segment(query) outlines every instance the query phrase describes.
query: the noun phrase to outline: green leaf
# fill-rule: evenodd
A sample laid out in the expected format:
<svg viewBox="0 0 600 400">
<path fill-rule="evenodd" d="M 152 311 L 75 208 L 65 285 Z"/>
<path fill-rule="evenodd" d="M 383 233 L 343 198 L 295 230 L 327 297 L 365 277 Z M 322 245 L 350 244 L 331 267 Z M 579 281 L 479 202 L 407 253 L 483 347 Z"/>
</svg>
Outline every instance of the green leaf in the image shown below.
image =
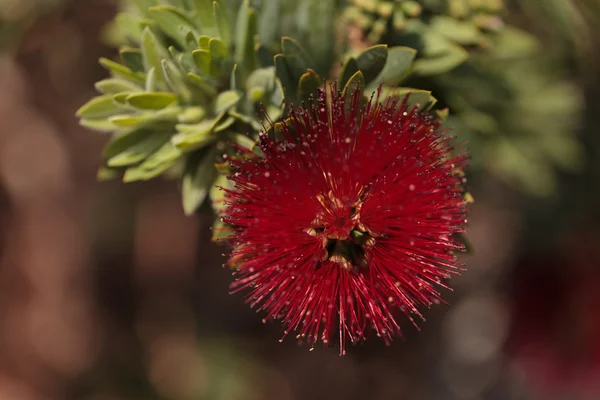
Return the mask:
<svg viewBox="0 0 600 400">
<path fill-rule="evenodd" d="M 114 94 L 122 92 L 130 92 L 143 91 L 142 87 L 123 79 L 115 78 L 109 78 L 96 82 L 95 87 L 99 92 L 106 94 Z"/>
<path fill-rule="evenodd" d="M 337 25 L 334 21 L 338 21 L 338 14 L 340 10 L 339 1 L 323 0 L 303 0 L 295 2 L 295 21 L 298 27 L 299 32 L 296 34 L 298 38 L 302 38 L 302 42 L 309 51 L 315 64 L 308 65 L 319 74 L 324 76 L 329 73 L 330 68 L 337 58 L 336 45 L 336 31 Z"/>
<path fill-rule="evenodd" d="M 199 37 L 198 44 L 199 42 L 200 49 L 209 51 L 208 50 L 210 49 L 210 40 L 211 38 L 212 37 L 203 35 Z"/>
<path fill-rule="evenodd" d="M 294 79 L 291 71 L 283 54 L 279 54 L 274 57 L 274 62 L 276 70 L 277 76 L 281 83 L 284 94 L 285 100 L 292 100 L 296 98 L 297 88 L 296 80 Z"/>
<path fill-rule="evenodd" d="M 211 187 L 213 185 L 216 174 L 216 170 L 214 166 L 215 160 L 215 150 L 207 151 L 199 161 L 193 160 L 189 161 L 183 176 L 182 185 L 182 192 L 183 208 L 186 215 L 192 215 L 200 206 L 206 198 Z"/>
<path fill-rule="evenodd" d="M 208 50 L 204 50 L 200 49 L 201 50 L 193 50 L 192 54 L 194 61 L 200 72 L 206 75 L 211 75 L 215 67 L 213 66 L 211 54 Z"/>
<path fill-rule="evenodd" d="M 253 71 L 250 75 L 246 81 L 246 87 L 249 89 L 255 88 L 259 88 L 265 93 L 270 93 L 275 87 L 276 82 L 275 67 L 270 67 L 268 68 L 260 68 Z"/>
<path fill-rule="evenodd" d="M 145 91 L 148 92 L 152 92 L 156 90 L 157 82 L 160 76 L 161 81 L 163 81 L 163 75 L 158 73 L 156 68 L 152 67 L 148 72 L 146 76 L 145 85 Z"/>
<path fill-rule="evenodd" d="M 358 68 L 362 72 L 366 84 L 372 82 L 380 73 L 383 69 L 386 63 L 388 55 L 388 50 L 387 45 L 377 45 L 369 48 L 359 55 L 356 61 Z"/>
<path fill-rule="evenodd" d="M 133 107 L 140 109 L 147 110 L 158 110 L 163 109 L 177 101 L 177 97 L 174 93 L 166 92 L 154 92 L 150 93 L 140 93 L 132 94 L 127 97 L 127 103 Z"/>
<path fill-rule="evenodd" d="M 355 59 L 353 57 L 349 57 L 344 64 L 342 68 L 341 76 L 340 81 L 340 87 L 344 87 L 349 80 L 355 73 L 359 71 L 359 69 Z"/>
<path fill-rule="evenodd" d="M 187 75 L 193 85 L 204 93 L 204 96 L 208 98 L 212 98 L 217 95 L 217 89 L 207 82 L 207 80 L 193 73 L 189 72 Z"/>
<path fill-rule="evenodd" d="M 389 85 L 394 85 L 400 82 L 407 74 L 411 66 L 416 55 L 416 50 L 408 47 L 397 46 L 388 49 L 388 53 L 387 60 L 383 69 L 378 76 L 374 79 L 370 88 L 372 90 L 376 89 L 379 84 L 383 83 Z"/>
<path fill-rule="evenodd" d="M 147 72 L 152 69 L 159 70 L 161 67 L 161 60 L 169 57 L 166 49 L 149 27 L 144 29 L 141 38 L 141 47 L 144 67 Z M 156 77 L 162 79 L 160 75 Z"/>
<path fill-rule="evenodd" d="M 235 46 L 234 61 L 243 69 L 242 76 L 244 77 L 250 74 L 255 68 L 255 64 L 254 59 L 255 55 L 254 50 L 254 38 L 256 34 L 256 18 L 255 11 L 249 7 L 249 0 L 244 0 L 239 10 L 237 18 L 235 34 Z"/>
<path fill-rule="evenodd" d="M 225 192 L 222 188 L 233 189 L 233 182 L 224 175 L 218 175 L 211 188 L 209 193 L 213 208 L 213 209 L 217 215 L 221 215 L 225 211 L 227 207 L 224 202 Z"/>
<path fill-rule="evenodd" d="M 196 16 L 199 22 L 200 27 L 203 35 L 212 36 L 216 36 L 218 32 L 216 21 L 214 17 L 213 10 L 212 0 L 194 0 L 194 4 L 196 11 Z"/>
<path fill-rule="evenodd" d="M 410 108 L 418 105 L 420 110 L 426 109 L 433 103 L 437 102 L 437 100 L 431 96 L 431 92 L 424 90 L 408 88 L 392 88 L 384 87 L 382 93 L 384 96 L 397 97 L 401 99 L 407 98 L 406 99 L 407 104 Z"/>
<path fill-rule="evenodd" d="M 159 148 L 169 139 L 169 135 L 162 132 L 154 132 L 132 146 L 126 149 L 120 153 L 108 159 L 107 164 L 110 167 L 119 167 L 133 165 L 143 160 Z"/>
<path fill-rule="evenodd" d="M 134 114 L 116 115 L 109 118 L 112 123 L 118 126 L 125 127 L 132 127 L 154 123 L 163 122 L 169 122 L 173 123 L 176 122 L 178 115 L 181 110 L 180 107 L 175 106 L 173 107 L 169 107 L 164 109 Z"/>
<path fill-rule="evenodd" d="M 107 159 L 111 158 L 119 154 L 129 148 L 140 142 L 154 133 L 149 129 L 144 128 L 140 128 L 121 133 L 115 135 L 112 140 L 108 143 L 103 152 L 103 157 Z"/>
<path fill-rule="evenodd" d="M 128 48 L 124 48 L 119 51 L 121 59 L 128 67 L 134 71 L 139 72 L 144 72 L 144 66 L 142 60 L 142 55 L 139 49 Z"/>
<path fill-rule="evenodd" d="M 227 15 L 223 7 L 217 1 L 213 1 L 213 14 L 216 21 L 221 40 L 228 45 L 231 43 L 231 32 L 230 23 Z"/>
<path fill-rule="evenodd" d="M 443 74 L 455 68 L 466 61 L 469 56 L 468 52 L 463 48 L 451 42 L 447 39 L 435 33 L 429 33 L 423 36 L 425 44 L 424 53 L 424 58 L 417 59 L 413 65 L 414 72 L 420 75 L 427 76 Z"/>
<path fill-rule="evenodd" d="M 93 118 L 106 117 L 112 115 L 116 113 L 123 112 L 123 108 L 113 101 L 113 95 L 107 94 L 93 98 L 81 107 L 76 113 L 77 117 Z"/>
<path fill-rule="evenodd" d="M 115 169 L 104 166 L 103 166 L 98 169 L 96 176 L 97 181 L 106 181 L 114 179 L 118 177 L 122 174 L 120 169 Z"/>
<path fill-rule="evenodd" d="M 262 67 L 269 67 L 274 65 L 274 58 L 275 54 L 265 46 L 263 45 L 257 45 L 256 52 L 257 57 Z"/>
<path fill-rule="evenodd" d="M 106 132 L 113 132 L 116 127 L 109 119 L 105 118 L 82 118 L 79 122 L 81 126 L 97 131 Z"/>
<path fill-rule="evenodd" d="M 219 219 L 216 219 L 212 227 L 212 233 L 211 240 L 215 242 L 220 242 L 228 239 L 235 233 L 230 225 L 226 224 Z"/>
<path fill-rule="evenodd" d="M 183 112 L 179 113 L 178 117 L 178 121 L 182 123 L 193 123 L 200 122 L 204 118 L 206 114 L 206 110 L 203 108 L 198 106 L 189 107 L 185 108 Z"/>
<path fill-rule="evenodd" d="M 104 67 L 110 71 L 115 77 L 121 77 L 136 83 L 140 84 L 144 84 L 145 80 L 144 74 L 140 73 L 134 73 L 131 69 L 127 67 L 105 58 L 100 58 L 99 63 Z"/>
<path fill-rule="evenodd" d="M 432 18 L 430 22 L 430 29 L 436 31 L 451 40 L 463 45 L 474 45 L 480 42 L 482 38 L 482 32 L 470 21 L 460 20 L 449 16 L 439 15 Z"/>
<path fill-rule="evenodd" d="M 362 90 L 365 84 L 365 80 L 363 75 L 361 71 L 358 71 L 350 78 L 344 87 L 343 90 L 346 96 L 351 96 L 355 90 Z"/>
<path fill-rule="evenodd" d="M 212 131 L 216 133 L 225 131 L 229 128 L 235 123 L 236 119 L 236 118 L 232 116 L 228 116 L 225 120 L 216 124 L 212 130 Z"/>
<path fill-rule="evenodd" d="M 188 151 L 203 147 L 215 141 L 217 137 L 211 133 L 214 126 L 214 120 L 206 120 L 194 125 L 178 124 L 176 127 L 179 133 L 173 136 L 171 140 L 174 146 L 181 150 Z"/>
<path fill-rule="evenodd" d="M 285 59 L 295 83 L 296 85 L 300 78 L 314 63 L 308 54 L 296 40 L 283 36 L 281 44 Z"/>
<path fill-rule="evenodd" d="M 130 182 L 140 180 L 147 180 L 156 177 L 175 164 L 182 155 L 181 151 L 174 147 L 170 141 L 167 141 L 155 152 L 149 156 L 138 166 L 128 168 L 125 173 L 123 179 L 124 182 Z"/>
<path fill-rule="evenodd" d="M 228 51 L 227 47 L 224 42 L 219 39 L 215 38 L 213 38 L 209 40 L 209 47 L 212 57 L 217 58 L 224 58 L 228 56 Z"/>
<path fill-rule="evenodd" d="M 186 36 L 189 31 L 197 33 L 193 24 L 181 10 L 175 7 L 161 5 L 148 8 L 148 12 L 152 18 L 166 35 L 173 39 L 182 48 L 186 48 L 187 41 Z"/>
<path fill-rule="evenodd" d="M 232 90 L 228 90 L 230 91 L 225 91 L 220 93 L 215 101 L 215 113 L 219 114 L 227 110 L 237 104 L 241 98 L 241 96 L 239 92 Z"/>
<path fill-rule="evenodd" d="M 181 95 L 184 99 L 189 100 L 191 96 L 190 92 L 186 85 L 181 72 L 176 65 L 172 62 L 168 60 L 162 60 L 161 65 L 164 78 L 171 90 Z"/>
<path fill-rule="evenodd" d="M 320 77 L 310 68 L 306 73 L 301 76 L 299 84 L 299 88 L 298 95 L 299 99 L 307 104 L 317 101 L 317 90 L 322 87 L 322 81 Z"/>
<path fill-rule="evenodd" d="M 111 35 L 109 30 L 108 35 L 105 40 L 110 42 L 119 41 L 121 45 L 124 38 L 132 42 L 137 42 L 145 25 L 148 21 L 141 16 L 132 14 L 133 13 L 118 13 L 115 17 L 111 25 L 112 31 L 116 31 L 118 37 L 114 38 Z"/>
</svg>

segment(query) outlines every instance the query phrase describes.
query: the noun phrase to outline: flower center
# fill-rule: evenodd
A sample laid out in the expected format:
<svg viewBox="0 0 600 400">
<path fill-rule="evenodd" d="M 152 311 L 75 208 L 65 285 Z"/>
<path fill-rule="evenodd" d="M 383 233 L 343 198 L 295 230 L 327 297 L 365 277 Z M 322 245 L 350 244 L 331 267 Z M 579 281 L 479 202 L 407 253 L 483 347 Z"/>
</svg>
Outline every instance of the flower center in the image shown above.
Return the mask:
<svg viewBox="0 0 600 400">
<path fill-rule="evenodd" d="M 306 233 L 321 240 L 322 246 L 321 262 L 329 260 L 348 270 L 360 270 L 368 267 L 370 257 L 369 252 L 375 243 L 375 238 L 363 225 L 360 221 L 360 210 L 362 206 L 362 199 L 352 203 L 340 201 L 330 192 L 326 195 L 321 195 L 317 197 L 323 208 L 312 222 Z"/>
</svg>

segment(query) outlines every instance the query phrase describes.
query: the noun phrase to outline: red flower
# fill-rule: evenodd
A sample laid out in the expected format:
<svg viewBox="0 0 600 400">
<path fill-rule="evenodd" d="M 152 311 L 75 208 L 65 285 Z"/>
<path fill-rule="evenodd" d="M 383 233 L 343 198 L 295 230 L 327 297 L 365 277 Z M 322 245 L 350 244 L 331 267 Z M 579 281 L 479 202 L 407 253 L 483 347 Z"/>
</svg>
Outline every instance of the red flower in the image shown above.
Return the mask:
<svg viewBox="0 0 600 400">
<path fill-rule="evenodd" d="M 264 155 L 253 158 L 250 153 L 232 162 L 235 173 L 230 177 L 236 187 L 227 193 L 228 205 L 224 221 L 234 226 L 233 249 L 229 264 L 236 267 L 234 274 L 239 278 L 232 284 L 232 291 L 249 289 L 248 301 L 251 306 L 267 312 L 267 319 L 280 319 L 286 327 L 284 336 L 292 330 L 313 345 L 320 338 L 326 347 L 335 331 L 339 334 L 340 353 L 345 354 L 345 340 L 358 341 L 371 329 L 387 343 L 401 331 L 395 316 L 398 310 L 412 320 L 412 315 L 422 316 L 416 307 L 439 302 L 440 298 L 435 286 L 444 286 L 442 281 L 459 270 L 454 252 L 463 249 L 453 235 L 462 232 L 466 214 L 461 168 L 465 158 L 451 156 L 451 138 L 444 137 L 439 121 L 410 109 L 393 99 L 381 104 L 378 96 L 363 108 L 358 105 L 360 96 L 356 94 L 349 99 L 334 90 L 320 90 L 317 104 L 310 108 L 292 109 L 290 118 L 281 126 L 279 139 L 265 133 L 261 134 L 258 145 Z"/>
</svg>

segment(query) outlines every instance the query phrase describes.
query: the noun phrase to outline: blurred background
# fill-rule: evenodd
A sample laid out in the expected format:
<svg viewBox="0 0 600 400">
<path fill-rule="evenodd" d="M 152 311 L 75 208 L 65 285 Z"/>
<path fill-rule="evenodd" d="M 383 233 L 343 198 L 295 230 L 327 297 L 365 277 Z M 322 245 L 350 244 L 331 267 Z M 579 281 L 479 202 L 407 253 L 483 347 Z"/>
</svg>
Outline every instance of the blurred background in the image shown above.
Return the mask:
<svg viewBox="0 0 600 400">
<path fill-rule="evenodd" d="M 0 400 L 159 400 L 237 400 L 404 399 L 427 400 L 600 399 L 600 108 L 599 4 L 593 0 L 532 0 L 508 2 L 505 20 L 528 31 L 544 51 L 543 66 L 531 67 L 537 56 L 523 63 L 503 63 L 494 74 L 482 72 L 477 60 L 425 85 L 464 90 L 459 97 L 442 96 L 445 102 L 460 112 L 452 123 L 467 134 L 474 163 L 470 188 L 475 198 L 469 221 L 470 240 L 475 251 L 463 258 L 468 270 L 452 282 L 455 291 L 445 294 L 449 304 L 428 310 L 420 333 L 406 322 L 405 336 L 388 348 L 374 338 L 340 358 L 336 349 L 310 351 L 291 339 L 279 344 L 280 326 L 266 323 L 244 304 L 243 295 L 228 296 L 230 272 L 222 268 L 224 248 L 210 241 L 211 214 L 184 217 L 177 184 L 164 180 L 124 185 L 117 181 L 98 183 L 95 178 L 106 136 L 81 128 L 73 113 L 94 94 L 93 83 L 107 76 L 96 59 L 115 56 L 106 27 L 118 8 L 111 0 L 0 0 L 0 285 Z M 527 130 L 527 146 L 514 155 L 510 137 L 521 129 Z M 500 71 L 504 82 L 526 90 L 527 100 L 496 85 Z M 493 129 L 507 131 L 507 140 L 488 140 Z M 549 168 L 543 160 L 547 155 L 566 168 Z M 496 103 L 482 99 L 487 92 Z M 539 148 L 551 149 L 541 157 Z"/>
</svg>

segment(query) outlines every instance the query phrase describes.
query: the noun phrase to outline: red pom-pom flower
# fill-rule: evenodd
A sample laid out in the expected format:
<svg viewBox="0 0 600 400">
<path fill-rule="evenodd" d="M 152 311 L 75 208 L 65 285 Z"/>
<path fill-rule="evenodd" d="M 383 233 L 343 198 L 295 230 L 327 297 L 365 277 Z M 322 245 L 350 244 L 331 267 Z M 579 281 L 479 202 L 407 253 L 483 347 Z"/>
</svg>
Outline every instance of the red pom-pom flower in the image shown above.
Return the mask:
<svg viewBox="0 0 600 400">
<path fill-rule="evenodd" d="M 285 334 L 292 330 L 313 346 L 319 339 L 327 346 L 333 335 L 339 335 L 340 354 L 345 354 L 346 341 L 361 341 L 371 329 L 387 343 L 402 333 L 396 315 L 421 316 L 417 308 L 440 302 L 437 287 L 459 269 L 455 253 L 465 248 L 454 237 L 462 232 L 466 216 L 462 169 L 466 157 L 452 155 L 452 138 L 446 137 L 439 121 L 395 100 L 381 102 L 378 95 L 364 106 L 360 106 L 361 95 L 347 96 L 330 88 L 320 90 L 317 101 L 310 107 L 292 109 L 289 118 L 276 130 L 278 135 L 261 133 L 258 145 L 263 154 L 255 157 L 249 152 L 232 161 L 234 189 L 227 191 L 227 208 L 223 220 L 233 226 L 234 234 L 230 237 L 233 248 L 229 264 L 235 267 L 236 280 L 232 285 L 232 291 L 249 289 L 248 303 L 267 313 L 265 320 L 280 319 L 285 326 Z"/>
</svg>

